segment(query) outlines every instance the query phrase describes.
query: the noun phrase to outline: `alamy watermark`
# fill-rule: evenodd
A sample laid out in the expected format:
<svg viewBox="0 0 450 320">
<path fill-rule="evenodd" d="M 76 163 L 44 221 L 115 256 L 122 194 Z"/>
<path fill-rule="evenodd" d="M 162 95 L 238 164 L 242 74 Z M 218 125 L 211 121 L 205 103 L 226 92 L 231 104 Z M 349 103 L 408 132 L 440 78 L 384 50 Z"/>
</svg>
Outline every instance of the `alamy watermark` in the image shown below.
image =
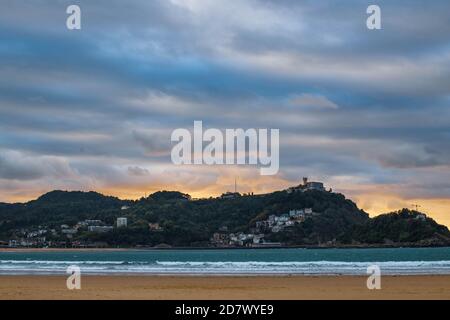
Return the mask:
<svg viewBox="0 0 450 320">
<path fill-rule="evenodd" d="M 186 164 L 190 164 L 199 165 L 203 164 L 210 165 L 231 165 L 235 164 L 242 165 L 246 164 L 251 165 L 260 165 L 260 175 L 275 175 L 279 169 L 279 129 L 226 129 L 224 133 L 220 129 L 210 128 L 204 131 L 202 121 L 194 121 L 194 127 L 192 135 L 188 129 L 180 128 L 173 131 L 171 137 L 171 141 L 178 143 L 172 148 L 171 155 L 172 162 L 177 165 Z"/>
<path fill-rule="evenodd" d="M 77 5 L 71 5 L 67 7 L 66 12 L 69 15 L 66 20 L 66 26 L 68 30 L 80 30 L 81 28 L 81 8 Z"/>
<path fill-rule="evenodd" d="M 379 266 L 377 265 L 371 265 L 367 267 L 367 272 L 370 276 L 368 278 L 366 283 L 369 290 L 380 290 L 381 288 L 381 270 Z"/>
<path fill-rule="evenodd" d="M 66 273 L 71 275 L 67 278 L 66 283 L 67 289 L 72 290 L 80 290 L 81 288 L 81 268 L 75 265 L 71 265 L 66 269 Z"/>
<path fill-rule="evenodd" d="M 371 15 L 366 19 L 366 25 L 369 30 L 380 30 L 381 28 L 381 8 L 377 5 L 371 5 L 367 7 L 366 13 Z"/>
<path fill-rule="evenodd" d="M 66 25 L 67 29 L 72 30 L 81 30 L 81 9 L 79 5 L 72 4 L 67 7 L 66 12 L 69 15 L 66 20 Z M 381 10 L 380 6 L 371 4 L 367 7 L 366 12 L 370 16 L 366 20 L 366 25 L 369 30 L 381 30 Z"/>
</svg>

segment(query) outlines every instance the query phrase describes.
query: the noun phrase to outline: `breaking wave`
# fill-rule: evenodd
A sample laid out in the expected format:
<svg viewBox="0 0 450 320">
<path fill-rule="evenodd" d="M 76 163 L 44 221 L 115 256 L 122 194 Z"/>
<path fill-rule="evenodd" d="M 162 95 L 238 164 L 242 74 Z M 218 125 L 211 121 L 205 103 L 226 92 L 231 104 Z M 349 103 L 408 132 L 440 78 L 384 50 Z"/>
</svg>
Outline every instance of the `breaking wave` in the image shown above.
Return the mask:
<svg viewBox="0 0 450 320">
<path fill-rule="evenodd" d="M 264 261 L 146 261 L 97 261 L 93 260 L 81 261 L 23 260 L 0 260 L 0 274 L 65 274 L 67 267 L 71 265 L 76 265 L 80 267 L 82 273 L 87 274 L 191 274 L 252 275 L 274 274 L 325 275 L 365 275 L 368 266 L 375 265 L 380 267 L 382 274 L 395 275 L 430 274 L 450 274 L 450 261 L 399 261 L 365 262 L 325 261 L 289 261 L 284 262 Z"/>
</svg>

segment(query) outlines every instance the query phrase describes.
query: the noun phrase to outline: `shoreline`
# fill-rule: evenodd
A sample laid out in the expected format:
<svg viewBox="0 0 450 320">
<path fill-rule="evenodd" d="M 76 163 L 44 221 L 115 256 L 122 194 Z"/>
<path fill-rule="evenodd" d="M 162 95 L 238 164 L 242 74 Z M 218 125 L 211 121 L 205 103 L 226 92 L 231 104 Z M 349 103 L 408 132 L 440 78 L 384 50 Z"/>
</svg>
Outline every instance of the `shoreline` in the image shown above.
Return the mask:
<svg viewBox="0 0 450 320">
<path fill-rule="evenodd" d="M 0 253 L 4 253 L 11 252 L 11 253 L 18 252 L 28 253 L 37 252 L 91 252 L 106 251 L 110 252 L 129 251 L 141 251 L 143 250 L 139 249 L 117 248 L 0 248 Z"/>
<path fill-rule="evenodd" d="M 246 276 L 232 276 L 228 277 L 220 276 L 200 276 L 196 277 L 182 276 L 89 276 L 81 276 L 81 290 L 67 290 L 66 285 L 67 276 L 0 276 L 0 300 L 16 300 L 20 299 L 31 300 L 108 300 L 115 299 L 128 300 L 132 299 L 143 300 L 209 300 L 213 299 L 226 300 L 294 300 L 324 299 L 351 300 L 382 299 L 393 300 L 406 299 L 410 300 L 423 299 L 431 299 L 450 300 L 450 276 L 431 275 L 427 276 L 382 276 L 381 281 L 381 290 L 368 290 L 366 284 L 367 276 L 297 276 L 293 275 L 252 277 Z"/>
<path fill-rule="evenodd" d="M 201 250 L 252 250 L 275 249 L 385 249 L 408 248 L 420 249 L 421 248 L 450 248 L 450 246 L 425 246 L 403 245 L 394 246 L 392 245 L 376 245 L 372 246 L 285 246 L 263 247 L 171 247 L 157 248 L 153 247 L 131 248 L 20 248 L 0 247 L 0 253 L 5 252 L 59 252 L 90 252 L 107 251 L 111 252 L 128 251 L 153 251 L 176 250 L 184 251 Z"/>
<path fill-rule="evenodd" d="M 332 274 L 334 273 L 274 273 L 187 273 L 172 272 L 162 273 L 141 273 L 125 272 L 103 273 L 90 273 L 82 272 L 83 276 L 88 277 L 108 277 L 112 278 L 129 277 L 167 277 L 204 278 L 262 278 L 266 277 L 275 278 L 296 277 L 313 278 L 328 278 L 351 277 L 365 277 L 370 276 L 363 273 L 348 274 L 340 273 Z M 0 273 L 0 279 L 7 277 L 66 277 L 69 275 L 64 271 L 59 272 L 27 273 Z M 428 273 L 388 273 L 381 276 L 388 277 L 450 277 L 450 273 L 438 273 L 434 274 Z"/>
</svg>

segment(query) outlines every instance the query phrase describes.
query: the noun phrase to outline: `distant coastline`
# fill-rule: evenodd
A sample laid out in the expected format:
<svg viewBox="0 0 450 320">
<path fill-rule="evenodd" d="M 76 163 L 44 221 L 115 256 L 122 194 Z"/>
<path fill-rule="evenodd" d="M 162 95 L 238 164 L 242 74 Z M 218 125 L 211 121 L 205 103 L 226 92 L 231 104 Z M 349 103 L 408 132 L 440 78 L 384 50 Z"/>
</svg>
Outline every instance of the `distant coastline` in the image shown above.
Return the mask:
<svg viewBox="0 0 450 320">
<path fill-rule="evenodd" d="M 263 247 L 166 247 L 162 248 L 152 247 L 140 247 L 118 248 L 62 248 L 20 248 L 0 247 L 0 252 L 63 252 L 112 252 L 135 251 L 162 251 L 166 250 L 170 251 L 181 250 L 191 251 L 196 250 L 253 250 L 276 249 L 386 249 L 393 248 L 391 249 L 400 248 L 450 248 L 448 245 L 436 245 L 422 246 L 415 244 L 393 244 L 385 245 L 379 244 L 381 245 L 364 245 L 332 246 L 285 246 Z"/>
<path fill-rule="evenodd" d="M 309 182 L 305 177 L 303 183 L 290 188 L 262 195 L 232 193 L 228 192 L 217 198 L 193 199 L 187 194 L 174 191 L 159 191 L 137 201 L 125 201 L 93 192 L 81 192 L 53 191 L 25 204 L 0 204 L 0 248 L 41 248 L 95 250 L 99 249 L 182 250 L 289 248 L 387 248 L 410 247 L 437 247 L 450 246 L 450 232 L 447 227 L 439 224 L 422 212 L 406 209 L 371 217 L 343 195 L 325 189 L 322 182 Z"/>
</svg>

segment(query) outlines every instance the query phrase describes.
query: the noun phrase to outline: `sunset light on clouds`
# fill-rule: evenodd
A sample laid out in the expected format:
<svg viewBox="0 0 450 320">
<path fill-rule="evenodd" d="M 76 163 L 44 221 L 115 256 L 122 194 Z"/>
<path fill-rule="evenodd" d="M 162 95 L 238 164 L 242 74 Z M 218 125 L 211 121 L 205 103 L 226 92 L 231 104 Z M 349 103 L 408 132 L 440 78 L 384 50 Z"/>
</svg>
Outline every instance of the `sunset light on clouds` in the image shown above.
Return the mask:
<svg viewBox="0 0 450 320">
<path fill-rule="evenodd" d="M 365 26 L 367 1 L 326 2 L 326 6 L 316 5 L 314 1 L 280 1 L 258 0 L 232 1 L 132 1 L 123 8 L 118 0 L 109 1 L 107 6 L 98 1 L 83 1 L 83 29 L 74 33 L 64 28 L 66 1 L 41 1 L 29 11 L 30 1 L 6 0 L 0 16 L 0 202 L 28 201 L 54 189 L 94 191 L 134 200 L 159 190 L 178 190 L 199 197 L 216 196 L 233 189 L 236 178 L 239 192 L 266 193 L 299 184 L 303 176 L 325 183 L 326 188 L 344 194 L 372 215 L 416 205 L 440 223 L 450 226 L 450 50 L 446 30 L 450 30 L 446 1 L 431 1 L 429 14 L 420 9 L 421 1 L 409 1 L 407 5 L 390 1 L 377 1 L 385 10 L 382 30 L 372 34 Z M 195 165 L 177 166 L 171 163 L 171 132 L 178 128 L 192 128 L 194 120 L 201 120 L 207 128 L 280 128 L 280 169 L 276 176 L 261 176 L 257 166 L 239 165 Z"/>
</svg>

